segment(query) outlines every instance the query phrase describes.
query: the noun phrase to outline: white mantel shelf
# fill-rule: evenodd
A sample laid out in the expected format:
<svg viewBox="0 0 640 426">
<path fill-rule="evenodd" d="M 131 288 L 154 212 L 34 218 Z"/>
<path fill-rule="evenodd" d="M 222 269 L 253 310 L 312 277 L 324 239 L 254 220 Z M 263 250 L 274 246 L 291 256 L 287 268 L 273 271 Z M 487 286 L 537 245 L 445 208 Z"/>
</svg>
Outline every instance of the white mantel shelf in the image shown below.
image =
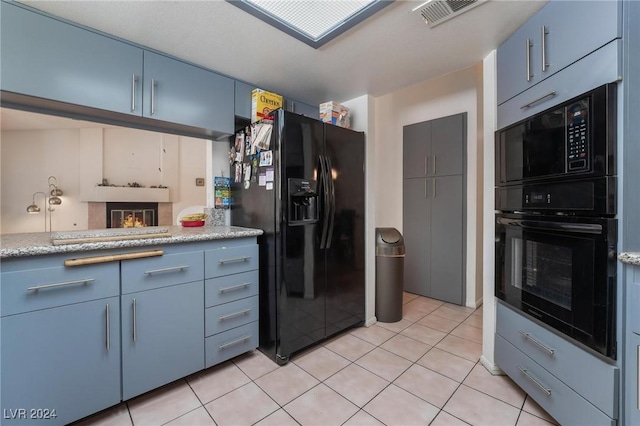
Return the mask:
<svg viewBox="0 0 640 426">
<path fill-rule="evenodd" d="M 169 202 L 169 188 L 147 188 L 125 187 L 96 186 L 91 193 L 87 194 L 82 201 L 93 202 Z"/>
</svg>

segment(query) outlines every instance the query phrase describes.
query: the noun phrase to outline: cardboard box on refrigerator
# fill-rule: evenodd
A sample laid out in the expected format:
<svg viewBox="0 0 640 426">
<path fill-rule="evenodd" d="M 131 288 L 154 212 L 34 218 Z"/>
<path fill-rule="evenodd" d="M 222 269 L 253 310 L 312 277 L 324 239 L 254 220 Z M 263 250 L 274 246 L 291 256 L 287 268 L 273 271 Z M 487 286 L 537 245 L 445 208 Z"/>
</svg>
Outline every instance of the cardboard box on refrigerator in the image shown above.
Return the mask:
<svg viewBox="0 0 640 426">
<path fill-rule="evenodd" d="M 257 88 L 252 90 L 251 115 L 251 123 L 255 122 L 265 118 L 273 110 L 283 107 L 283 96 Z"/>
<path fill-rule="evenodd" d="M 350 128 L 350 113 L 348 108 L 336 102 L 328 102 L 320 104 L 319 108 L 320 112 L 320 117 L 321 121 L 333 124 L 342 127 L 346 128 Z"/>
</svg>

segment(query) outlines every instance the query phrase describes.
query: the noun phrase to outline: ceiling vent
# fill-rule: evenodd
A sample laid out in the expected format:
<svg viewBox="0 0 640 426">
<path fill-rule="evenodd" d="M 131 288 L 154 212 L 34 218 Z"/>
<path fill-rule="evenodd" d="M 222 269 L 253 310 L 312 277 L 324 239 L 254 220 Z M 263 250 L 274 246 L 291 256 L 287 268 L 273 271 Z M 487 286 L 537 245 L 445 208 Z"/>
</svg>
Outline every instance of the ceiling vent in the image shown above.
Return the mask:
<svg viewBox="0 0 640 426">
<path fill-rule="evenodd" d="M 412 11 L 419 11 L 426 23 L 432 28 L 481 4 L 485 3 L 488 0 L 429 0 L 416 8 Z"/>
</svg>

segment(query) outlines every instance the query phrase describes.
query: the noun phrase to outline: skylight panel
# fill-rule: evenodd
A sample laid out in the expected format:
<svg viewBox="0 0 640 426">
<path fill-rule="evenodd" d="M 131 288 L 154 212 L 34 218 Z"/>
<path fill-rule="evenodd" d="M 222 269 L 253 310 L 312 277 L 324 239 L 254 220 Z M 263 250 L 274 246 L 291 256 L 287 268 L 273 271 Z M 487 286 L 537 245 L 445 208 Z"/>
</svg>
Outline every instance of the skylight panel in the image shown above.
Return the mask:
<svg viewBox="0 0 640 426">
<path fill-rule="evenodd" d="M 228 0 L 229 2 L 294 37 L 316 48 L 337 36 L 391 3 L 391 0 Z"/>
</svg>

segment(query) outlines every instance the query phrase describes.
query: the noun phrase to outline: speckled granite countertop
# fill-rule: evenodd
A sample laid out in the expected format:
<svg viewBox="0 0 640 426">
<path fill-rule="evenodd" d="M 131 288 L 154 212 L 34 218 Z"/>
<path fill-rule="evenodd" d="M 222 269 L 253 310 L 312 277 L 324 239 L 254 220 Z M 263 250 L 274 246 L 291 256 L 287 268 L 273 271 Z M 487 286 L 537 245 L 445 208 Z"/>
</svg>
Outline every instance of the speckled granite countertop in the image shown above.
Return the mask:
<svg viewBox="0 0 640 426">
<path fill-rule="evenodd" d="M 33 256 L 51 254 L 98 250 L 129 247 L 137 247 L 162 244 L 167 244 L 237 238 L 257 236 L 263 234 L 263 230 L 230 226 L 211 226 L 195 227 L 168 226 L 164 227 L 150 227 L 143 230 L 134 228 L 129 232 L 118 229 L 60 232 L 56 233 L 29 233 L 7 234 L 0 235 L 0 258 Z M 122 236 L 128 239 L 96 242 L 88 242 L 58 245 L 52 244 L 52 239 L 90 238 L 101 237 L 113 238 L 118 236 Z M 151 233 L 156 234 L 166 233 L 167 236 L 149 238 L 144 236 Z M 132 235 L 141 235 L 140 239 L 132 238 Z"/>
<path fill-rule="evenodd" d="M 624 252 L 619 254 L 618 258 L 622 263 L 640 266 L 640 252 Z"/>
</svg>

